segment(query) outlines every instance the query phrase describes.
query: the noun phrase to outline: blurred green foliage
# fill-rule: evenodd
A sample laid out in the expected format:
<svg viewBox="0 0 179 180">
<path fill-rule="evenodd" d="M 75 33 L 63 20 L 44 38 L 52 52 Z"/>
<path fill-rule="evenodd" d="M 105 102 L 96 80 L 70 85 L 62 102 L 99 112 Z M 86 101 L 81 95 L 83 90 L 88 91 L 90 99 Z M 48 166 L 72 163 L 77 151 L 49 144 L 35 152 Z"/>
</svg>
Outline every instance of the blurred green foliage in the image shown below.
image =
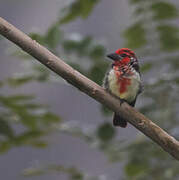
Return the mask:
<svg viewBox="0 0 179 180">
<path fill-rule="evenodd" d="M 104 123 L 103 125 L 98 128 L 97 133 L 98 136 L 100 140 L 105 142 L 108 141 L 112 140 L 114 137 L 116 132 L 115 131 L 115 130 L 110 123 Z"/>
<path fill-rule="evenodd" d="M 178 15 L 178 11 L 176 7 L 174 5 L 164 1 L 158 1 L 158 2 L 156 1 L 155 3 L 151 3 L 151 9 L 153 12 L 153 19 L 157 21 L 162 20 L 172 19 L 177 17 Z"/>
<path fill-rule="evenodd" d="M 60 21 L 61 24 L 68 23 L 80 17 L 84 19 L 88 17 L 89 13 L 90 14 L 94 7 L 97 3 L 100 0 L 77 0 L 73 2 L 66 8 L 63 10 L 67 11 L 67 12 L 64 17 L 61 18 Z"/>
<path fill-rule="evenodd" d="M 50 173 L 60 173 L 65 174 L 67 175 L 69 180 L 100 180 L 100 178 L 95 176 L 90 176 L 86 173 L 84 173 L 76 168 L 77 167 L 65 167 L 61 165 L 51 164 L 47 166 L 45 166 L 28 168 L 24 170 L 23 174 L 25 177 L 29 177 L 42 175 Z"/>
<path fill-rule="evenodd" d="M 1 107 L 0 116 L 0 153 L 4 153 L 13 147 L 25 145 L 41 148 L 46 147 L 47 143 L 43 137 L 51 132 L 55 124 L 60 123 L 60 118 L 54 114 L 48 111 L 48 109 L 42 105 L 33 102 L 34 97 L 29 95 L 17 94 L 13 95 L 0 95 L 0 109 Z"/>
<path fill-rule="evenodd" d="M 124 36 L 126 40 L 126 47 L 129 47 L 133 49 L 136 48 L 141 48 L 146 45 L 147 41 L 146 34 L 146 32 L 144 28 L 144 24 L 141 23 L 143 22 L 138 22 L 134 24 L 130 27 L 124 32 Z"/>
<path fill-rule="evenodd" d="M 176 26 L 169 24 L 170 25 L 162 24 L 157 27 L 157 31 L 158 30 L 160 36 L 159 37 L 160 39 L 161 49 L 165 51 L 174 51 L 179 49 L 179 30 Z"/>
<path fill-rule="evenodd" d="M 64 133 L 84 139 L 87 143 L 97 148 L 107 156 L 111 162 L 117 162 L 125 159 L 124 171 L 127 179 L 144 180 L 142 179 L 170 180 L 179 179 L 179 175 L 178 171 L 179 167 L 178 163 L 156 145 L 140 134 L 131 142 L 126 143 L 117 140 L 116 131 L 109 123 L 104 123 L 90 131 L 86 131 L 81 126 L 75 127 L 61 122 L 60 118 L 47 110 L 47 108 L 34 102 L 32 96 L 19 94 L 6 96 L 0 93 L 0 133 L 0 152 L 5 152 L 14 146 L 29 145 L 37 147 L 46 147 L 46 142 L 43 137 L 47 134 L 57 130 Z M 175 133 L 178 128 L 178 111 L 179 99 L 178 95 L 179 91 L 179 76 L 178 72 L 179 64 L 178 60 L 179 40 L 178 32 L 179 28 L 177 25 L 178 20 L 178 8 L 170 2 L 163 0 L 153 0 L 149 1 L 145 0 L 128 0 L 134 8 L 133 24 L 127 28 L 123 34 L 125 41 L 125 46 L 136 50 L 138 56 L 142 59 L 147 59 L 142 62 L 141 69 L 142 75 L 145 80 L 145 90 L 142 96 L 146 101 L 139 110 L 178 139 L 179 134 Z M 78 18 L 87 18 L 99 0 L 75 0 L 64 9 L 64 16 L 59 18 L 44 34 L 34 32 L 30 34 L 32 38 L 48 48 L 58 56 L 58 52 L 72 66 L 97 83 L 101 84 L 108 65 L 104 59 L 106 51 L 104 45 L 94 40 L 92 36 L 83 37 L 78 35 L 71 36 L 62 31 L 62 27 Z M 16 87 L 23 85 L 32 81 L 45 82 L 53 79 L 54 75 L 48 70 L 42 66 L 28 61 L 29 56 L 17 50 L 15 54 L 23 59 L 28 65 L 28 70 L 17 76 L 11 77 L 0 83 L 0 89 L 5 86 Z M 29 169 L 24 172 L 25 175 L 38 175 L 51 172 L 61 172 L 69 174 L 71 179 L 85 179 L 83 174 L 75 168 L 66 168 L 57 165 L 49 166 L 39 168 Z M 25 131 L 17 134 L 15 124 L 20 124 Z M 105 107 L 101 107 L 104 116 L 111 114 Z"/>
</svg>

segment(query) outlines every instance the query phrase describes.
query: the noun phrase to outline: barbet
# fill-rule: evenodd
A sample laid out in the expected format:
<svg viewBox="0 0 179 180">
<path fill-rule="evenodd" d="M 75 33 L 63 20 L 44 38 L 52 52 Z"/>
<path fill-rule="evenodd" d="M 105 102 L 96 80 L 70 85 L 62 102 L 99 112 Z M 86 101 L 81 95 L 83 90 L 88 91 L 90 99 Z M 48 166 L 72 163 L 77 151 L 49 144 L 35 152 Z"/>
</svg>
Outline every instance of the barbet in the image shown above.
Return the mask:
<svg viewBox="0 0 179 180">
<path fill-rule="evenodd" d="M 131 50 L 127 48 L 120 48 L 122 49 L 118 49 L 115 53 L 113 53 L 106 56 L 111 59 L 113 61 L 111 66 L 104 79 L 103 85 L 104 87 L 107 91 L 121 100 L 127 102 L 129 105 L 134 106 L 136 101 L 137 96 L 142 92 L 142 86 L 139 65 L 137 58 L 134 52 Z M 127 125 L 127 121 L 117 113 L 114 113 L 113 121 L 113 125 L 115 126 L 126 127 Z"/>
</svg>

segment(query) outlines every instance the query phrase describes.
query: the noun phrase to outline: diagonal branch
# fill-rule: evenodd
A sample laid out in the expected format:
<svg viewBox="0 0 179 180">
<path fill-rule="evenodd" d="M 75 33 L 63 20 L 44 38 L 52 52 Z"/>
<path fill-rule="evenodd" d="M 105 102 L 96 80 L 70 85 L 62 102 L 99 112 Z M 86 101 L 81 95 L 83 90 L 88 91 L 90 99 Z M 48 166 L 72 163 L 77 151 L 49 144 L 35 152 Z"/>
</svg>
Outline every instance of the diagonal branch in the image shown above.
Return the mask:
<svg viewBox="0 0 179 180">
<path fill-rule="evenodd" d="M 126 103 L 122 103 L 121 105 L 119 100 L 115 98 L 108 93 L 101 87 L 86 77 L 81 74 L 65 63 L 59 58 L 53 54 L 48 50 L 44 47 L 39 44 L 35 41 L 0 17 L 0 34 L 1 34 L 8 39 L 13 42 L 50 69 L 56 73 L 81 91 L 92 97 L 94 99 L 102 104 L 106 105 L 110 109 L 120 114 L 120 116 L 125 117 L 125 119 L 143 133 L 150 138 L 160 146 L 167 152 L 171 154 L 175 159 L 179 160 L 179 142 L 177 140 L 151 121 L 151 120 L 147 118 L 142 114 L 138 112 L 133 108 Z"/>
</svg>

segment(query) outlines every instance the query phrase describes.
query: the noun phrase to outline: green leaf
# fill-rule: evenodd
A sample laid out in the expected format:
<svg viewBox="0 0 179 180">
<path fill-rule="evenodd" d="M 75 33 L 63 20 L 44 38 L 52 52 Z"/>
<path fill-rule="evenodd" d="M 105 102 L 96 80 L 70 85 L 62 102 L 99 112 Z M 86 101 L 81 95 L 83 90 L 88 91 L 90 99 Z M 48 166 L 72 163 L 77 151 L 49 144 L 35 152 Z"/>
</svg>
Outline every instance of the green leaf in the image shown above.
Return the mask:
<svg viewBox="0 0 179 180">
<path fill-rule="evenodd" d="M 80 7 L 81 9 L 80 4 L 78 0 L 77 2 L 75 2 L 69 7 L 68 12 L 64 17 L 60 19 L 60 23 L 63 24 L 69 23 L 70 22 L 74 20 L 78 17 L 80 16 L 81 12 L 80 11 Z M 67 11 L 67 7 L 65 10 Z"/>
<path fill-rule="evenodd" d="M 143 15 L 145 12 L 146 11 L 145 8 L 141 7 L 137 7 L 139 8 L 136 8 L 135 13 L 135 15 Z"/>
<path fill-rule="evenodd" d="M 81 14 L 82 18 L 87 18 L 93 9 L 95 5 L 99 0 L 80 0 L 81 6 Z"/>
<path fill-rule="evenodd" d="M 86 179 L 91 180 L 95 180 L 102 179 L 95 176 L 91 176 L 87 175 L 80 170 L 79 170 L 75 167 L 64 167 L 63 165 L 53 164 L 48 164 L 46 165 L 42 165 L 39 167 L 35 167 L 28 168 L 24 170 L 23 175 L 28 177 L 32 176 L 36 176 L 43 175 L 51 173 L 58 173 L 67 175 L 68 178 L 66 179 L 73 180 L 82 180 Z"/>
<path fill-rule="evenodd" d="M 69 171 L 70 179 L 73 180 L 83 180 L 84 178 L 83 174 L 75 168 L 69 168 L 68 173 Z"/>
<path fill-rule="evenodd" d="M 111 138 L 114 138 L 116 134 L 116 132 L 114 128 L 115 127 L 112 127 L 111 123 L 105 123 L 100 126 L 99 127 L 97 131 L 97 135 L 100 140 L 103 141 L 109 141 L 113 139 Z"/>
<path fill-rule="evenodd" d="M 84 56 L 88 55 L 88 49 L 90 46 L 92 42 L 92 38 L 90 36 L 86 36 L 86 37 L 82 39 L 82 40 L 79 44 L 78 51 L 79 51 L 78 55 L 80 56 Z"/>
<path fill-rule="evenodd" d="M 38 127 L 38 120 L 39 120 L 38 116 L 34 115 L 31 113 L 27 112 L 27 110 L 22 108 L 18 108 L 18 109 L 16 108 L 15 112 L 17 113 L 20 119 L 20 120 L 23 124 L 24 125 L 31 129 L 32 129 L 36 130 Z"/>
<path fill-rule="evenodd" d="M 71 4 L 69 8 L 67 8 L 65 9 L 69 11 L 67 13 L 60 21 L 61 24 L 72 22 L 70 21 L 74 20 L 79 17 L 86 18 L 87 18 L 93 9 L 95 5 L 99 0 L 76 0 L 75 2 Z"/>
<path fill-rule="evenodd" d="M 110 109 L 105 106 L 103 105 L 102 104 L 101 109 L 104 115 L 108 116 L 112 114 L 112 111 L 110 110 L 108 110 Z"/>
<path fill-rule="evenodd" d="M 179 63 L 178 59 L 179 61 L 179 56 L 174 56 L 172 57 L 170 56 L 166 58 L 165 61 L 167 63 L 168 63 L 168 59 L 170 59 L 171 64 L 170 64 L 172 68 L 172 69 L 177 70 L 179 69 Z"/>
<path fill-rule="evenodd" d="M 81 65 L 76 63 L 70 62 L 71 63 L 67 63 L 74 68 L 74 69 L 78 71 L 84 75 L 87 75 L 85 70 L 81 67 Z"/>
<path fill-rule="evenodd" d="M 25 169 L 23 172 L 23 175 L 28 177 L 33 176 L 37 176 L 44 175 L 46 173 L 44 169 L 32 168 L 27 168 L 29 169 Z"/>
<path fill-rule="evenodd" d="M 128 163 L 125 167 L 125 171 L 128 176 L 131 177 L 131 178 L 143 173 L 145 173 L 145 172 L 147 169 L 147 165 L 145 163 L 141 163 L 141 164 L 137 162 L 132 162 Z"/>
<path fill-rule="evenodd" d="M 35 143 L 35 139 L 37 143 L 38 142 L 37 139 L 41 137 L 45 134 L 43 131 L 37 130 L 29 130 L 31 131 L 27 131 L 17 136 L 14 140 L 15 141 L 13 141 L 16 146 L 28 144 L 26 145 L 33 145 L 31 144 Z"/>
<path fill-rule="evenodd" d="M 159 31 L 159 35 L 160 41 L 161 49 L 165 51 L 174 51 L 179 49 L 179 29 L 173 25 L 160 25 L 157 27 L 158 33 Z"/>
<path fill-rule="evenodd" d="M 142 3 L 146 0 L 130 0 L 131 5 L 132 4 L 137 4 Z"/>
<path fill-rule="evenodd" d="M 31 100 L 35 97 L 31 95 L 27 95 L 17 94 L 16 95 L 6 96 L 0 96 L 0 102 L 1 100 L 4 105 L 9 105 L 15 103 L 21 102 L 24 101 L 22 102 L 26 101 Z"/>
<path fill-rule="evenodd" d="M 14 133 L 12 127 L 11 129 L 10 122 L 9 124 L 6 120 L 0 119 L 0 135 L 4 135 L 9 138 L 12 139 L 14 137 Z"/>
<path fill-rule="evenodd" d="M 42 115 L 42 120 L 48 125 L 52 124 L 50 123 L 55 123 L 60 122 L 60 120 L 59 116 L 56 115 L 49 112 L 46 113 Z"/>
<path fill-rule="evenodd" d="M 47 143 L 47 142 L 40 140 L 37 141 L 36 139 L 34 142 L 34 140 L 30 143 L 33 147 L 40 148 L 46 148 L 48 144 Z"/>
<path fill-rule="evenodd" d="M 179 77 L 174 79 L 176 80 L 175 81 L 178 86 L 179 84 Z"/>
<path fill-rule="evenodd" d="M 26 108 L 29 110 L 35 110 L 39 109 L 43 107 L 43 108 L 47 106 L 40 104 L 29 103 L 25 103 L 24 106 Z"/>
<path fill-rule="evenodd" d="M 146 30 L 144 28 L 142 23 L 141 22 L 137 22 L 139 23 L 136 23 L 131 26 L 124 32 L 124 36 L 126 39 L 126 47 L 132 48 L 134 49 L 141 48 L 145 46 L 147 42 L 146 35 Z"/>
<path fill-rule="evenodd" d="M 0 81 L 0 88 L 3 87 L 4 83 L 5 82 Z"/>
<path fill-rule="evenodd" d="M 45 37 L 37 33 L 30 33 L 29 36 L 34 40 L 43 45 L 45 44 L 44 38 Z"/>
<path fill-rule="evenodd" d="M 98 60 L 104 57 L 105 51 L 105 50 L 104 46 L 100 45 L 97 45 L 93 47 L 89 54 L 90 58 L 95 59 L 93 60 Z"/>
<path fill-rule="evenodd" d="M 66 53 L 70 53 L 73 52 L 73 51 L 78 49 L 78 46 L 79 42 L 72 40 L 67 40 L 63 42 L 63 47 Z"/>
<path fill-rule="evenodd" d="M 9 141 L 3 141 L 5 142 L 0 142 L 0 153 L 4 153 L 8 151 L 11 147 L 11 142 Z"/>
<path fill-rule="evenodd" d="M 25 75 L 22 77 L 12 77 L 7 79 L 8 84 L 11 86 L 15 87 L 23 85 L 26 83 L 31 82 L 33 80 L 35 80 L 35 77 L 31 75 Z"/>
<path fill-rule="evenodd" d="M 177 17 L 178 15 L 178 11 L 176 7 L 170 3 L 166 2 L 162 2 L 162 1 L 160 2 L 155 2 L 151 5 L 151 9 L 153 12 L 154 13 L 153 18 L 155 20 L 159 20 L 172 19 Z"/>
<path fill-rule="evenodd" d="M 50 73 L 49 69 L 48 69 L 40 64 L 40 65 L 34 67 L 34 70 L 37 71 L 36 76 L 37 76 L 36 79 L 41 82 L 43 82 L 47 81 L 50 75 Z"/>
<path fill-rule="evenodd" d="M 151 71 L 151 69 L 153 66 L 153 64 L 149 62 L 150 63 L 146 63 L 141 66 L 141 69 L 140 69 L 142 73 L 148 72 L 150 69 Z"/>
<path fill-rule="evenodd" d="M 91 67 L 88 77 L 100 85 L 102 84 L 102 81 L 105 75 L 106 71 L 108 67 L 108 64 L 104 62 L 97 62 Z"/>
<path fill-rule="evenodd" d="M 88 55 L 89 47 L 91 46 L 92 38 L 89 36 L 87 36 L 80 41 L 71 40 L 67 40 L 63 42 L 63 46 L 66 53 L 70 53 L 75 52 L 78 56 L 83 57 L 81 56 L 86 56 Z"/>
<path fill-rule="evenodd" d="M 54 48 L 56 48 L 59 43 L 61 35 L 61 33 L 59 29 L 59 26 L 55 24 L 55 25 L 49 28 L 47 34 L 45 36 L 45 41 L 48 46 L 49 47 L 53 49 Z"/>
</svg>

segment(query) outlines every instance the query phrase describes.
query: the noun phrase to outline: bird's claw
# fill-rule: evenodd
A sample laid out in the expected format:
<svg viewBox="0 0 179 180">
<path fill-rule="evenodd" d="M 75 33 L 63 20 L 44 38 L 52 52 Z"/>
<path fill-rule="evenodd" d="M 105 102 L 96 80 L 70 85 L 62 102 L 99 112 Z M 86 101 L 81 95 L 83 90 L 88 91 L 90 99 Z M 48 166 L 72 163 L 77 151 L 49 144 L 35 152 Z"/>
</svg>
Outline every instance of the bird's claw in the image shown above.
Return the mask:
<svg viewBox="0 0 179 180">
<path fill-rule="evenodd" d="M 125 102 L 127 102 L 123 99 L 120 99 L 120 106 Z"/>
</svg>

